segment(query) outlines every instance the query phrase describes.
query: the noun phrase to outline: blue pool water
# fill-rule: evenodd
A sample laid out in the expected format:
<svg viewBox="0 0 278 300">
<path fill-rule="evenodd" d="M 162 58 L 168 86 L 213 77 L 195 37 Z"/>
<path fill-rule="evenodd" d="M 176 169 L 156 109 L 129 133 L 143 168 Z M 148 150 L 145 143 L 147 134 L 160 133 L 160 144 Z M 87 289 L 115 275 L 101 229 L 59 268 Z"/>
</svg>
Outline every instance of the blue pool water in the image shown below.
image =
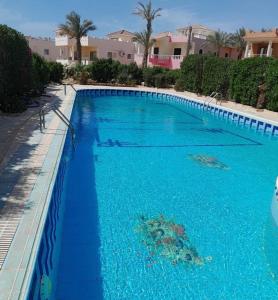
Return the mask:
<svg viewBox="0 0 278 300">
<path fill-rule="evenodd" d="M 141 300 L 182 299 L 278 299 L 278 282 L 273 276 L 274 271 L 267 252 L 274 236 L 267 234 L 270 222 L 270 206 L 275 180 L 278 173 L 278 138 L 265 136 L 212 116 L 205 112 L 177 103 L 170 103 L 149 97 L 121 96 L 103 96 L 95 97 L 78 95 L 71 118 L 76 130 L 76 150 L 74 154 L 69 143 L 65 148 L 62 160 L 67 163 L 62 190 L 61 232 L 57 238 L 59 252 L 53 263 L 52 298 L 56 300 L 97 299 Z M 201 257 L 211 257 L 212 261 L 207 261 L 202 265 L 173 264 L 164 257 L 150 253 L 136 230 L 141 217 L 155 218 L 161 215 L 184 227 L 188 236 Z M 221 164 L 217 169 L 194 158 L 203 156 L 213 158 Z"/>
</svg>

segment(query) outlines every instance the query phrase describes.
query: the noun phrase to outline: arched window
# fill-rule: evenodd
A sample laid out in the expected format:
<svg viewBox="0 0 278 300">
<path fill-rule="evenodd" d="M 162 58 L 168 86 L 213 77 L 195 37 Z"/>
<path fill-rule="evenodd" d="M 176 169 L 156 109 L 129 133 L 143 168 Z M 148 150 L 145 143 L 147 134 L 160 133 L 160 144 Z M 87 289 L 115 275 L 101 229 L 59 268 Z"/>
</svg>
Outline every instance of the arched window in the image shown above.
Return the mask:
<svg viewBox="0 0 278 300">
<path fill-rule="evenodd" d="M 200 49 L 199 52 L 199 54 L 203 54 L 203 49 Z"/>
<path fill-rule="evenodd" d="M 229 54 L 227 53 L 225 53 L 225 58 L 228 58 L 229 56 Z"/>
</svg>

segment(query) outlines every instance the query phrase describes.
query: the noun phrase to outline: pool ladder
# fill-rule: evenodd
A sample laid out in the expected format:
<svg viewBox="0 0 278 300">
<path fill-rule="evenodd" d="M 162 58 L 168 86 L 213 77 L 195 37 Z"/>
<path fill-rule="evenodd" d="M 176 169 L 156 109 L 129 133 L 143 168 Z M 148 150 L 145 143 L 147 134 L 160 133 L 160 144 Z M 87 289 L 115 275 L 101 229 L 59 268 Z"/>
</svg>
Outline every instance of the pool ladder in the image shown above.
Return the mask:
<svg viewBox="0 0 278 300">
<path fill-rule="evenodd" d="M 58 107 L 56 103 L 48 103 L 41 107 L 40 112 L 39 110 L 40 126 L 40 130 L 42 133 L 44 128 L 45 129 L 46 128 L 45 123 L 46 125 L 45 118 L 45 114 L 48 112 L 53 111 L 59 118 L 69 129 L 71 136 L 71 140 L 74 151 L 75 149 L 75 145 L 74 141 L 75 137 L 75 133 L 74 128 L 71 122 L 70 121 Z"/>
<path fill-rule="evenodd" d="M 221 101 L 223 100 L 221 100 L 223 96 L 220 92 L 215 92 L 215 91 L 211 93 L 209 97 L 210 99 L 208 101 L 204 101 L 204 105 L 203 108 L 206 109 L 204 108 L 208 109 L 210 108 L 210 104 L 215 100 L 217 105 L 217 102 L 220 102 L 221 105 Z"/>
</svg>

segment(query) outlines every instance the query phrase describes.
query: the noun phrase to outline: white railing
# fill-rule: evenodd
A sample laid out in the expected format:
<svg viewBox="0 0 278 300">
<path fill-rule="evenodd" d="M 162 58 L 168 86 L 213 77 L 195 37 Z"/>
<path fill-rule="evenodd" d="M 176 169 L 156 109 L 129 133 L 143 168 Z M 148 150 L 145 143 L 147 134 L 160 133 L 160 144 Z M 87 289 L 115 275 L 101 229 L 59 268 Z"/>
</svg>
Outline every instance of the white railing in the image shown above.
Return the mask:
<svg viewBox="0 0 278 300">
<path fill-rule="evenodd" d="M 150 57 L 151 58 L 163 59 L 167 59 L 171 58 L 177 60 L 183 60 L 184 56 L 182 55 L 169 55 L 151 54 Z"/>
</svg>

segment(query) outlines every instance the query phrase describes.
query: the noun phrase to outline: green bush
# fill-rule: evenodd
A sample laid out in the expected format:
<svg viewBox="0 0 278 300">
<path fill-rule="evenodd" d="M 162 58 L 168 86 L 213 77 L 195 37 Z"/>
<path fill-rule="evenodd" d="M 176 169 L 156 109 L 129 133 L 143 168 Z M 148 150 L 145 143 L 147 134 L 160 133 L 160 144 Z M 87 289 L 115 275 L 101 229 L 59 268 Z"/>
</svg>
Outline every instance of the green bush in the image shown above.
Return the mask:
<svg viewBox="0 0 278 300">
<path fill-rule="evenodd" d="M 207 56 L 204 60 L 203 69 L 202 92 L 205 95 L 209 95 L 213 92 L 219 92 L 226 98 L 228 95 L 230 76 L 230 69 L 233 63 L 233 61 L 229 59 L 225 58 L 221 58 L 214 56 Z"/>
<path fill-rule="evenodd" d="M 5 25 L 0 25 L 0 109 L 5 112 L 19 112 L 25 110 L 25 104 L 21 96 L 30 89 L 31 79 L 31 53 L 26 40 L 22 34 L 11 28 Z"/>
<path fill-rule="evenodd" d="M 181 74 L 180 70 L 178 69 L 174 69 L 176 70 L 167 70 L 166 73 L 167 81 L 169 85 L 175 85 L 178 79 L 180 78 Z"/>
<path fill-rule="evenodd" d="M 165 73 L 160 73 L 155 75 L 154 79 L 155 83 L 155 87 L 160 88 L 168 88 L 169 86 L 167 74 L 169 72 L 163 72 Z"/>
<path fill-rule="evenodd" d="M 250 58 L 238 61 L 232 65 L 230 75 L 230 89 L 229 87 L 230 98 L 236 101 L 247 105 L 256 106 L 257 104 L 259 93 L 259 85 L 263 84 L 265 81 L 266 72 L 268 67 L 273 60 L 272 58 L 266 57 L 256 57 L 254 58 Z"/>
<path fill-rule="evenodd" d="M 132 63 L 128 65 L 121 65 L 119 66 L 118 75 L 117 79 L 119 83 L 125 84 L 140 84 L 142 81 L 142 69 L 139 68 L 136 63 Z"/>
<path fill-rule="evenodd" d="M 186 91 L 188 91 L 198 93 L 202 93 L 203 70 L 204 61 L 207 57 L 205 56 L 197 54 L 195 55 L 190 55 L 186 58 L 184 60 L 181 64 L 181 80 L 183 80 L 184 87 Z"/>
<path fill-rule="evenodd" d="M 180 79 L 177 79 L 174 89 L 177 91 L 184 92 L 185 90 L 185 84 L 183 79 L 182 78 L 178 78 Z"/>
<path fill-rule="evenodd" d="M 64 68 L 62 64 L 61 63 L 53 62 L 49 62 L 48 65 L 49 70 L 50 74 L 49 75 L 49 79 L 51 82 L 60 83 L 62 80 L 64 76 Z"/>
<path fill-rule="evenodd" d="M 153 67 L 151 68 L 145 68 L 143 71 L 143 79 L 145 86 L 154 87 L 155 87 L 155 77 L 157 74 L 161 74 L 167 71 L 164 69 L 160 67 Z"/>
<path fill-rule="evenodd" d="M 278 111 L 278 60 L 273 60 L 269 65 L 266 72 L 266 76 L 265 80 L 266 86 L 266 97 L 267 101 L 266 108 L 273 111 Z"/>
<path fill-rule="evenodd" d="M 118 62 L 111 59 L 96 59 L 96 61 L 89 65 L 87 69 L 89 73 L 90 78 L 98 82 L 105 83 L 111 82 L 112 80 L 116 80 L 119 74 L 119 72 L 121 64 Z"/>
<path fill-rule="evenodd" d="M 49 83 L 50 77 L 50 72 L 48 64 L 46 60 L 39 55 L 33 52 L 32 57 L 32 90 L 34 94 L 38 94 L 42 93 L 47 83 Z"/>
</svg>

